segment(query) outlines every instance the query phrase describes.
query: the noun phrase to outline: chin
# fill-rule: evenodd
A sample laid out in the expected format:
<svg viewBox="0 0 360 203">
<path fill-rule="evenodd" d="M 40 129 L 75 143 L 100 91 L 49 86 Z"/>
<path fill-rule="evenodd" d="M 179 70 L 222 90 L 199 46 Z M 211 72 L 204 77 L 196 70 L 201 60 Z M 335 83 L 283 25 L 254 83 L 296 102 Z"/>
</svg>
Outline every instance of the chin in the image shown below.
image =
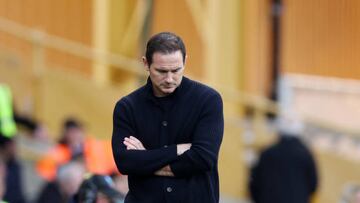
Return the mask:
<svg viewBox="0 0 360 203">
<path fill-rule="evenodd" d="M 167 89 L 161 91 L 165 94 L 170 94 L 174 92 L 175 88 L 171 89 Z"/>
</svg>

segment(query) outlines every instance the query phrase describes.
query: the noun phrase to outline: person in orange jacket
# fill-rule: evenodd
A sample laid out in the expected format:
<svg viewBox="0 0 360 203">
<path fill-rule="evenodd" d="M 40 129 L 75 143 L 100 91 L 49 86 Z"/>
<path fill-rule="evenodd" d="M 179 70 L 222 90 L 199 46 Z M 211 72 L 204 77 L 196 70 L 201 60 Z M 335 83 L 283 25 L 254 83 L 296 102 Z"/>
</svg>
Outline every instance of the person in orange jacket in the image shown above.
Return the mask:
<svg viewBox="0 0 360 203">
<path fill-rule="evenodd" d="M 42 177 L 48 181 L 54 180 L 56 176 L 56 172 L 58 167 L 72 160 L 78 160 L 76 159 L 84 160 L 87 171 L 99 174 L 108 175 L 117 171 L 112 155 L 110 140 L 101 140 L 93 138 L 90 136 L 85 136 L 85 132 L 80 122 L 74 119 L 68 119 L 64 122 L 62 135 L 57 144 L 52 148 L 49 151 L 37 164 L 37 170 Z"/>
</svg>

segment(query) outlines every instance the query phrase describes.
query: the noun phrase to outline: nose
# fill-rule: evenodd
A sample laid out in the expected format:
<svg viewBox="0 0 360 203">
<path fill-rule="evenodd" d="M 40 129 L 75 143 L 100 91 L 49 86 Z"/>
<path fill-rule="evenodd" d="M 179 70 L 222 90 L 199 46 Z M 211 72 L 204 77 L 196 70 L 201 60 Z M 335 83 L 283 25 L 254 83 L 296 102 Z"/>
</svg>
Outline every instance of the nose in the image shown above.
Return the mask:
<svg viewBox="0 0 360 203">
<path fill-rule="evenodd" d="M 173 73 L 169 72 L 166 74 L 165 81 L 165 82 L 170 83 L 174 82 L 173 81 Z"/>
</svg>

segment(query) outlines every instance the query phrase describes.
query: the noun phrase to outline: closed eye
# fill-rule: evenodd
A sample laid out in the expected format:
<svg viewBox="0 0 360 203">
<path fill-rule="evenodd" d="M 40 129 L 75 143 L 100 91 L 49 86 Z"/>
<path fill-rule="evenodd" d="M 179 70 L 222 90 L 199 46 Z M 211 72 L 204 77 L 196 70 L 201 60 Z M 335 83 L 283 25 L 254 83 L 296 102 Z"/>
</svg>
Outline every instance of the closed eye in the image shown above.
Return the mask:
<svg viewBox="0 0 360 203">
<path fill-rule="evenodd" d="M 173 70 L 169 71 L 168 70 L 156 69 L 156 71 L 162 74 L 165 74 L 169 72 L 175 73 L 179 72 L 182 68 L 180 67 Z"/>
<path fill-rule="evenodd" d="M 182 68 L 177 68 L 177 69 L 170 71 L 173 73 L 179 72 L 181 69 Z"/>
</svg>

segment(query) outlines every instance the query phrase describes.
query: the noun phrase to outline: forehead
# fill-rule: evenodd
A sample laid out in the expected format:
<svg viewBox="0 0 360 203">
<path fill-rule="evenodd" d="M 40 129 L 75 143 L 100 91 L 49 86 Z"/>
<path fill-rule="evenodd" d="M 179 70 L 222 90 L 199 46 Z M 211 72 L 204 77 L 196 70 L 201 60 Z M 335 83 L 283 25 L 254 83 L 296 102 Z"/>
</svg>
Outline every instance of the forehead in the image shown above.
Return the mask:
<svg viewBox="0 0 360 203">
<path fill-rule="evenodd" d="M 156 52 L 153 54 L 153 65 L 157 67 L 178 66 L 177 67 L 181 66 L 182 68 L 183 64 L 183 58 L 182 54 L 180 50 L 170 53 L 166 53 Z"/>
</svg>

